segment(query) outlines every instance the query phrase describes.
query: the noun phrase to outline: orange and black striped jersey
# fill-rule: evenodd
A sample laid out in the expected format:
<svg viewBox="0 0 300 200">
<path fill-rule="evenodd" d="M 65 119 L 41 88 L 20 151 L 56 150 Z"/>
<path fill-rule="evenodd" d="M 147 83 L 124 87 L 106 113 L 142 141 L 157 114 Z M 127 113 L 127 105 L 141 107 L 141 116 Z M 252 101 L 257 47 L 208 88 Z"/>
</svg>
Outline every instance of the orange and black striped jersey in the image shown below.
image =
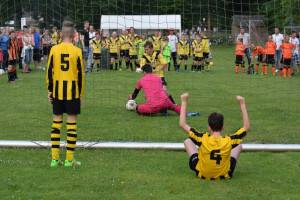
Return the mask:
<svg viewBox="0 0 300 200">
<path fill-rule="evenodd" d="M 220 137 L 216 137 L 206 132 L 199 132 L 195 129 L 191 127 L 189 134 L 190 139 L 192 140 L 195 145 L 199 146 L 199 151 L 198 158 L 199 160 L 196 166 L 196 169 L 198 173 L 198 177 L 201 178 L 207 179 L 207 180 L 224 178 L 227 179 L 231 178 L 228 173 L 230 169 L 231 149 L 235 147 L 241 143 L 246 136 L 246 132 L 244 128 L 240 128 L 237 132 L 230 136 Z"/>
<path fill-rule="evenodd" d="M 238 44 L 236 47 L 236 51 L 235 49 L 236 53 L 234 54 L 239 55 L 244 55 L 245 49 L 245 45 L 243 44 Z"/>
<path fill-rule="evenodd" d="M 275 53 L 277 46 L 275 42 L 266 42 L 265 49 L 265 53 L 269 55 L 275 55 Z"/>
<path fill-rule="evenodd" d="M 283 58 L 286 59 L 291 59 L 292 57 L 292 52 L 296 47 L 294 44 L 290 43 L 284 43 L 278 48 L 282 50 Z"/>
<path fill-rule="evenodd" d="M 259 55 L 263 54 L 265 52 L 264 48 L 260 46 L 256 46 L 256 48 L 257 49 L 253 50 L 253 56 L 254 58 L 256 54 Z"/>
<path fill-rule="evenodd" d="M 52 93 L 53 97 L 59 100 L 70 100 L 77 99 L 82 97 L 84 92 L 84 71 L 83 66 L 82 51 L 71 43 L 61 43 L 63 44 L 56 45 L 52 47 L 50 53 L 49 57 L 47 73 L 46 82 L 49 93 Z"/>
<path fill-rule="evenodd" d="M 10 38 L 9 39 L 6 44 L 7 44 L 7 50 L 10 56 L 9 55 L 9 60 L 17 60 L 18 58 L 19 53 L 19 49 L 18 40 L 16 39 L 14 40 Z"/>
</svg>

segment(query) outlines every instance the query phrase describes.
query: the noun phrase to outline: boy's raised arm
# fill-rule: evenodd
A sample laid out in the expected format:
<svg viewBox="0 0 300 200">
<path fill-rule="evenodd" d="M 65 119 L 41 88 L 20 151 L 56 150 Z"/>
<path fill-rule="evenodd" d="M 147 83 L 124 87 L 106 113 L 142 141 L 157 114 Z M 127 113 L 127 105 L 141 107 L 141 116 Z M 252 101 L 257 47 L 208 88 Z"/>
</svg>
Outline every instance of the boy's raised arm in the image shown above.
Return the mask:
<svg viewBox="0 0 300 200">
<path fill-rule="evenodd" d="M 250 128 L 250 123 L 246 107 L 245 103 L 245 99 L 243 97 L 239 96 L 237 96 L 237 99 L 240 105 L 241 111 L 242 111 L 243 121 L 243 128 L 244 128 L 246 132 L 248 132 Z"/>
<path fill-rule="evenodd" d="M 189 95 L 189 93 L 185 93 L 181 95 L 181 104 L 182 102 L 181 107 L 180 118 L 180 122 L 179 126 L 188 134 L 189 134 L 191 126 L 190 128 L 190 126 L 186 124 L 186 111 L 187 103 Z"/>
</svg>

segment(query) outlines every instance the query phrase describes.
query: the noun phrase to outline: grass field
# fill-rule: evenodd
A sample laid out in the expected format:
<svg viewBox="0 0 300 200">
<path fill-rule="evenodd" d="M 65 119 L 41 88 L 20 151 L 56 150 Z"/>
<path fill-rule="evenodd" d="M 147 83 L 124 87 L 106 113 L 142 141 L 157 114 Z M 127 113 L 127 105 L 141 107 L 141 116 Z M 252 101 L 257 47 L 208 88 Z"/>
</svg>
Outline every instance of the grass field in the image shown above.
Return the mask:
<svg viewBox="0 0 300 200">
<path fill-rule="evenodd" d="M 207 181 L 198 179 L 188 167 L 188 159 L 185 152 L 154 150 L 76 150 L 76 157 L 84 164 L 79 168 L 73 169 L 59 168 L 50 170 L 50 149 L 0 149 L 0 199 L 84 199 L 299 199 L 299 153 L 242 153 L 237 165 L 233 180 L 227 181 Z M 242 126 L 241 112 L 235 98 L 238 94 L 245 97 L 251 123 L 251 128 L 244 143 L 300 143 L 299 111 L 300 87 L 300 76 L 289 78 L 234 74 L 234 47 L 213 47 L 214 60 L 215 65 L 210 72 L 199 73 L 183 73 L 182 65 L 180 74 L 173 70 L 165 74 L 169 90 L 179 105 L 181 93 L 189 91 L 190 95 L 188 110 L 202 112 L 202 117 L 188 118 L 188 124 L 200 130 L 207 130 L 207 116 L 214 111 L 223 113 L 225 117 L 226 133 L 230 134 Z M 171 111 L 168 117 L 157 115 L 151 117 L 138 115 L 125 109 L 125 105 L 128 95 L 133 92 L 136 82 L 142 75 L 128 71 L 104 71 L 86 76 L 86 89 L 82 104 L 82 113 L 78 119 L 78 141 L 132 141 L 155 142 L 182 142 L 188 137 L 178 128 L 179 116 Z M 50 140 L 50 131 L 52 122 L 51 107 L 47 99 L 44 71 L 35 71 L 29 74 L 18 74 L 24 80 L 14 84 L 7 84 L 7 76 L 0 76 L 0 140 Z M 145 102 L 144 95 L 141 91 L 136 101 L 140 104 Z M 62 129 L 62 140 L 66 139 L 65 128 Z"/>
</svg>

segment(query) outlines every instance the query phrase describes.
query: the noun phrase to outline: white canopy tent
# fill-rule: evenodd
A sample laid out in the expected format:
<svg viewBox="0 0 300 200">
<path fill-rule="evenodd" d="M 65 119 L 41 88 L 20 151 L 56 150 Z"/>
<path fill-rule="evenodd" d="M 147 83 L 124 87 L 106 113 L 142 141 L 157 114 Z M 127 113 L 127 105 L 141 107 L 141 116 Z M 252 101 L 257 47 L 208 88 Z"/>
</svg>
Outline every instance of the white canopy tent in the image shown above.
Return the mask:
<svg viewBox="0 0 300 200">
<path fill-rule="evenodd" d="M 122 29 L 128 29 L 133 26 L 136 30 L 137 34 L 144 33 L 148 33 L 156 29 L 161 30 L 167 30 L 171 28 L 175 29 L 176 31 L 181 32 L 181 16 L 179 15 L 102 15 L 101 18 L 101 29 L 103 29 L 105 33 L 115 31 L 117 31 L 119 34 Z"/>
</svg>

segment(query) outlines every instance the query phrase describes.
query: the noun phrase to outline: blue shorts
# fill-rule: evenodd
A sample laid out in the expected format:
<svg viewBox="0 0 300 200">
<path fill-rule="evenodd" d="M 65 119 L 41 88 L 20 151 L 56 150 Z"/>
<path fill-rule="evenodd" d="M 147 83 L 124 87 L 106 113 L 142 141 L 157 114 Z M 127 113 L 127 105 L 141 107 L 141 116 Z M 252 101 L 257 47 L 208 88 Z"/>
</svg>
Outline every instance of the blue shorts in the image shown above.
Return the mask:
<svg viewBox="0 0 300 200">
<path fill-rule="evenodd" d="M 83 59 L 87 60 L 89 55 L 90 48 L 88 47 L 86 47 L 86 52 L 83 51 L 83 47 L 82 50 Z"/>
</svg>

